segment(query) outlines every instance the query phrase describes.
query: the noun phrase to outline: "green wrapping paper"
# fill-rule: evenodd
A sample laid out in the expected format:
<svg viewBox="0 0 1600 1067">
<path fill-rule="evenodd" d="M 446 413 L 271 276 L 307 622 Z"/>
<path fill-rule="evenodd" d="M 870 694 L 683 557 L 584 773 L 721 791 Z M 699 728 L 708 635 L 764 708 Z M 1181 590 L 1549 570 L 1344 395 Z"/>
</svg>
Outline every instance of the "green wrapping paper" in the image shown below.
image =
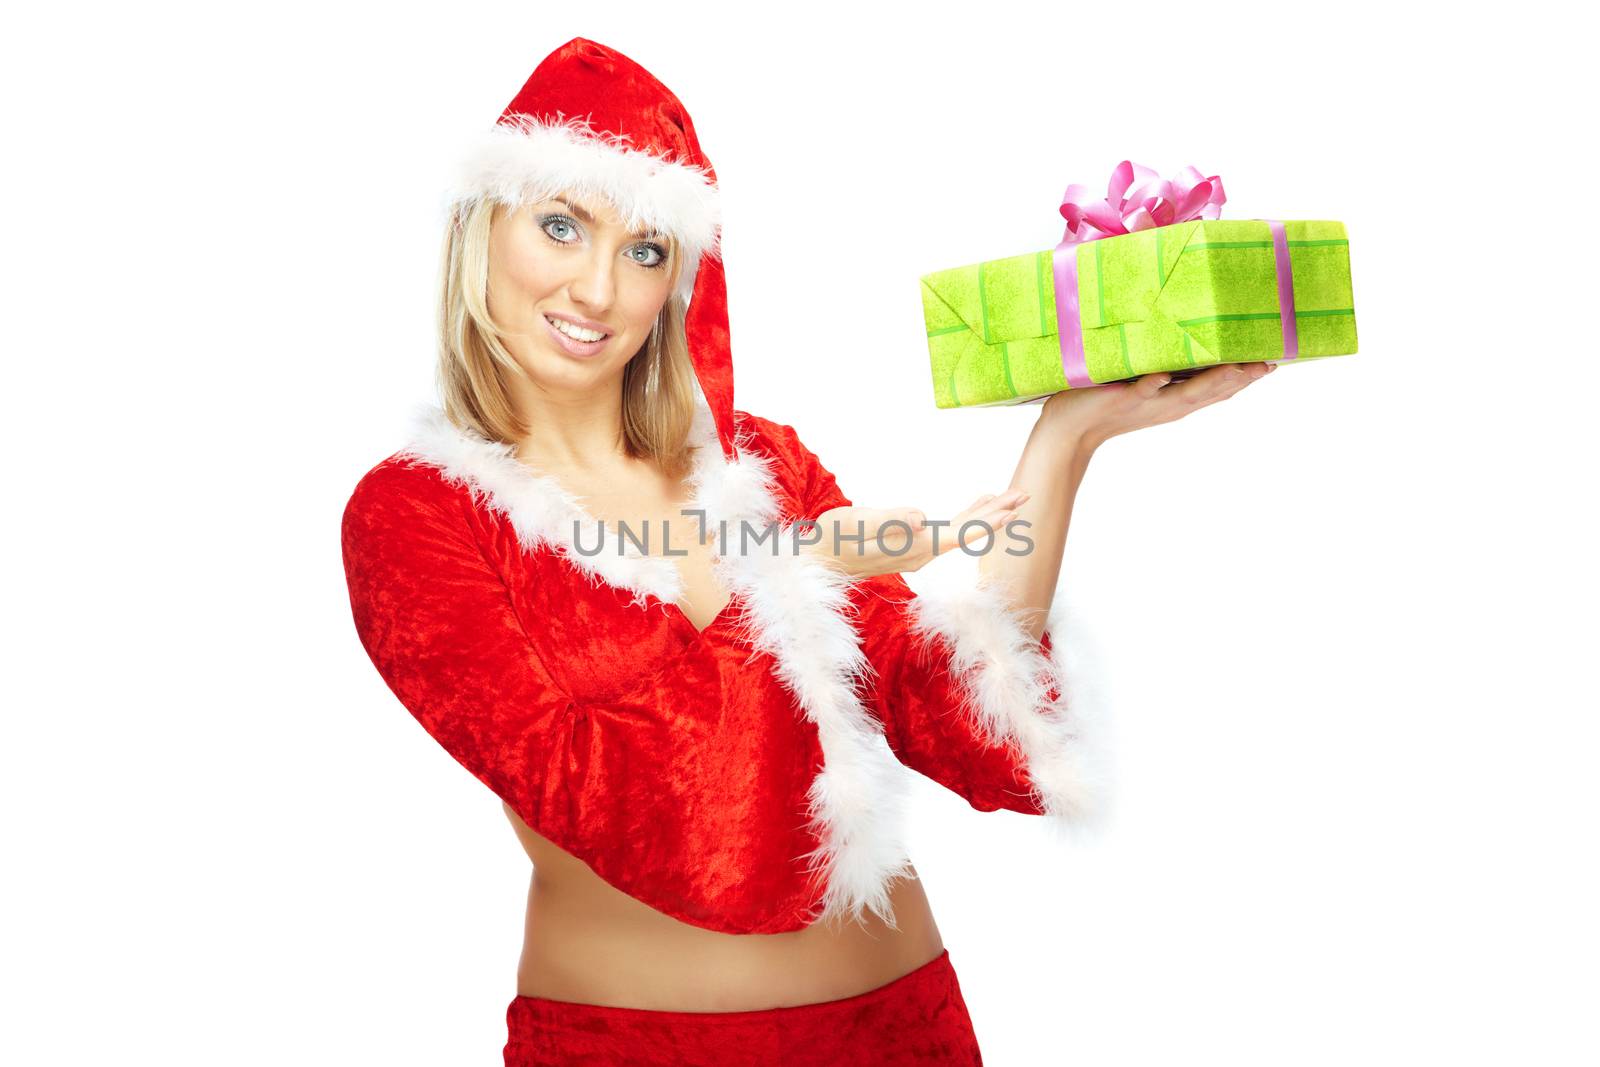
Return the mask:
<svg viewBox="0 0 1600 1067">
<path fill-rule="evenodd" d="M 1271 360 L 1295 363 L 1358 351 L 1347 237 L 1341 221 L 1286 221 L 1299 356 L 1286 360 L 1275 255 L 1270 227 L 1264 220 L 1196 220 L 1082 243 L 1076 247 L 1083 344 L 1087 373 L 1097 385 L 1166 370 L 1181 376 L 1214 364 Z M 1027 403 L 1069 388 L 1058 335 L 1052 249 L 927 274 L 920 280 L 936 401 L 940 408 Z"/>
</svg>

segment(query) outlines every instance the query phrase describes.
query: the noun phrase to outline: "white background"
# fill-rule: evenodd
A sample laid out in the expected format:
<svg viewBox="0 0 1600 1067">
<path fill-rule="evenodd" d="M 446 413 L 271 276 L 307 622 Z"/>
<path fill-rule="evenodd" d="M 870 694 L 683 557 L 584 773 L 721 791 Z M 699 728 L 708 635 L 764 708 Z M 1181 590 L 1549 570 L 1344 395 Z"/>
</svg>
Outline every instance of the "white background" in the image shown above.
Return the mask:
<svg viewBox="0 0 1600 1067">
<path fill-rule="evenodd" d="M 722 181 L 739 406 L 796 426 L 858 502 L 950 513 L 1007 484 L 1036 408 L 941 412 L 933 405 L 917 282 L 923 272 L 1053 246 L 1067 182 L 1098 184 L 1126 157 L 1173 175 L 1187 163 L 1225 179 L 1225 218 L 1340 218 L 1350 234 L 1361 353 L 1282 371 L 1187 419 L 1113 440 L 1093 459 L 1074 514 L 1061 592 L 1082 624 L 1085 683 L 1115 728 L 1116 817 L 1101 837 L 1055 848 L 1026 816 L 977 813 L 920 778 L 913 850 L 991 1065 L 1596 1063 L 1596 655 L 1593 163 L 1575 104 L 1592 57 L 1550 6 L 1522 3 L 1487 18 L 1385 8 L 969 4 L 879 12 L 864 5 L 711 6 L 319 5 L 90 5 L 12 17 L 4 46 L 8 511 L 3 1038 L 7 1063 L 498 1064 L 519 946 L 528 867 L 494 797 L 428 739 L 383 685 L 355 638 L 339 559 L 338 519 L 357 478 L 396 447 L 413 403 L 430 397 L 439 197 L 455 145 L 493 121 L 543 55 L 575 35 L 612 45 L 653 71 L 685 102 Z"/>
</svg>

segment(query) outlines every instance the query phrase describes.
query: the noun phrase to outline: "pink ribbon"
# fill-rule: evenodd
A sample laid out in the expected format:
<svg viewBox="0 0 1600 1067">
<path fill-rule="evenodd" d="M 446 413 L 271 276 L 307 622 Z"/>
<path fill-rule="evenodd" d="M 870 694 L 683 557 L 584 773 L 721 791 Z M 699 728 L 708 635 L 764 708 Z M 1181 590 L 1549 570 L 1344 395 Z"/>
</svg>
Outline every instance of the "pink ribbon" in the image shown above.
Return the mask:
<svg viewBox="0 0 1600 1067">
<path fill-rule="evenodd" d="M 1125 159 L 1112 173 L 1104 199 L 1093 198 L 1085 185 L 1071 184 L 1066 188 L 1059 210 L 1068 225 L 1053 254 L 1056 304 L 1064 373 L 1071 388 L 1097 385 L 1088 375 L 1083 346 L 1077 270 L 1077 246 L 1088 241 L 1199 219 L 1217 219 L 1226 200 L 1220 176 L 1205 177 L 1191 165 L 1170 180 L 1163 179 L 1153 170 Z M 1281 224 L 1276 231 L 1280 303 L 1282 307 L 1287 283 L 1289 314 L 1285 315 L 1286 353 L 1293 330 L 1292 278 L 1288 277 L 1286 241 L 1281 241 Z"/>
<path fill-rule="evenodd" d="M 1278 220 L 1262 220 L 1268 222 L 1273 238 L 1281 321 L 1284 340 L 1284 353 L 1281 359 L 1294 359 L 1298 357 L 1298 339 L 1293 290 L 1293 282 L 1288 243 L 1283 223 Z M 1280 360 L 1269 360 L 1264 362 L 1276 363 Z"/>
</svg>

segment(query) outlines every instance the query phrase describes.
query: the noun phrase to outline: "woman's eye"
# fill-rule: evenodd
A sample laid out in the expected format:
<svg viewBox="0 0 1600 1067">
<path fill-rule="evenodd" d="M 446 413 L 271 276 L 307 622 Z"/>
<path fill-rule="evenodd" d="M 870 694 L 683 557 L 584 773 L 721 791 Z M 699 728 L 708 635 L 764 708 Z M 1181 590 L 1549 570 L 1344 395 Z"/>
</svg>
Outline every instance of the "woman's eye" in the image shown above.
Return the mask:
<svg viewBox="0 0 1600 1067">
<path fill-rule="evenodd" d="M 548 216 L 540 220 L 541 229 L 550 239 L 559 244 L 571 244 L 576 242 L 568 236 L 576 230 L 576 224 L 570 219 L 564 216 Z M 668 252 L 658 244 L 646 243 L 634 247 L 629 253 L 639 265 L 649 268 L 664 267 Z"/>
<path fill-rule="evenodd" d="M 665 258 L 665 252 L 656 245 L 640 245 L 634 250 L 655 258 L 638 260 L 643 266 L 659 266 Z"/>
<path fill-rule="evenodd" d="M 564 239 L 552 231 L 553 228 L 559 227 L 567 230 L 571 230 L 571 226 L 566 220 L 558 218 L 554 218 L 546 221 L 544 225 L 545 230 L 553 239 L 566 243 Z"/>
</svg>

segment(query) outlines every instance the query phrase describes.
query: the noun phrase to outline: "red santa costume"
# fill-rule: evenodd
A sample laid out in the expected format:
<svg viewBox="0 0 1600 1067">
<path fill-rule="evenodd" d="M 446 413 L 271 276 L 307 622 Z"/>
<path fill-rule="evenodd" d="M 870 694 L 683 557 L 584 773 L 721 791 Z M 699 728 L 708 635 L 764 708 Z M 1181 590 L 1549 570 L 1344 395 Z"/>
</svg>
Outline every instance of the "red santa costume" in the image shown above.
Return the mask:
<svg viewBox="0 0 1600 1067">
<path fill-rule="evenodd" d="M 1087 814 L 1093 790 L 1048 633 L 1031 640 L 998 590 L 982 583 L 918 596 L 898 574 L 856 579 L 794 548 L 794 534 L 822 512 L 851 502 L 791 427 L 735 409 L 716 178 L 679 100 L 647 71 L 614 50 L 578 37 L 547 56 L 467 161 L 455 205 L 486 197 L 515 206 L 566 191 L 612 204 L 630 229 L 652 227 L 680 241 L 690 354 L 698 381 L 691 488 L 708 525 L 728 532 L 713 564 L 733 599 L 702 631 L 678 607 L 683 581 L 671 557 L 644 554 L 586 515 L 582 502 L 514 456 L 514 447 L 453 424 L 437 406 L 419 410 L 411 441 L 360 479 L 343 515 L 343 553 L 356 630 L 377 671 L 426 732 L 539 833 L 583 860 L 605 881 L 663 913 L 708 930 L 750 935 L 799 930 L 827 916 L 854 921 L 869 911 L 892 923 L 889 883 L 910 872 L 901 826 L 911 767 L 986 811 L 1007 809 L 1074 826 Z M 507 1063 L 979 1063 L 969 1021 L 947 955 L 861 997 L 766 1012 L 682 1013 L 572 1005 L 519 996 L 508 1011 Z M 741 549 L 740 528 L 782 534 Z"/>
</svg>

